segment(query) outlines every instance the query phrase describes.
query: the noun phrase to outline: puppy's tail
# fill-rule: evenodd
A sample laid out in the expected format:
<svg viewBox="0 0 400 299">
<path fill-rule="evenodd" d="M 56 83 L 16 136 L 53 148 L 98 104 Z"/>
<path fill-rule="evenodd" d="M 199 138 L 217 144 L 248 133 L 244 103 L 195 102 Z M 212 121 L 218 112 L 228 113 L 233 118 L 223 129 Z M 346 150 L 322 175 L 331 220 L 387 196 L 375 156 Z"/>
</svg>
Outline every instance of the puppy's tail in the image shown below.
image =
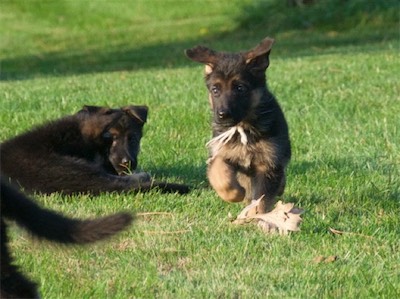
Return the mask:
<svg viewBox="0 0 400 299">
<path fill-rule="evenodd" d="M 118 233 L 129 225 L 133 219 L 132 215 L 128 213 L 120 213 L 90 220 L 82 220 L 69 218 L 50 210 L 41 207 L 33 201 L 1 179 L 1 215 L 15 221 L 21 226 L 36 236 L 49 240 L 61 243 L 73 243 L 80 244 L 89 243 L 104 239 Z"/>
</svg>

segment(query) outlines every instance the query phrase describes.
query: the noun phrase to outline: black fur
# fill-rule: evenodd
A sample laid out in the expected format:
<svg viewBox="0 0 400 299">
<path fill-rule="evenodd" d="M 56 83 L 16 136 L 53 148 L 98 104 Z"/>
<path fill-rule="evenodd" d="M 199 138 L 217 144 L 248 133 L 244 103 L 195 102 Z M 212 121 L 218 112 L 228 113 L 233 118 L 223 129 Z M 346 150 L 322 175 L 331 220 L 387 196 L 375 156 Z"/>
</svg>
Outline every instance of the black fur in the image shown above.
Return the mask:
<svg viewBox="0 0 400 299">
<path fill-rule="evenodd" d="M 147 106 L 129 106 L 118 109 L 113 109 L 102 107 L 85 106 L 83 110 L 76 114 L 53 121 L 38 127 L 4 142 L 0 146 L 0 163 L 2 174 L 21 186 L 28 191 L 38 191 L 43 193 L 62 192 L 63 194 L 86 193 L 98 194 L 104 192 L 138 190 L 145 191 L 157 187 L 166 192 L 188 193 L 188 187 L 184 185 L 161 182 L 153 182 L 148 174 L 143 172 L 124 175 L 124 171 L 130 172 L 136 168 L 142 134 L 142 129 L 147 117 Z"/>
<path fill-rule="evenodd" d="M 0 208 L 1 220 L 1 261 L 0 265 L 1 277 L 1 298 L 37 298 L 38 294 L 36 284 L 23 275 L 13 263 L 13 259 L 8 248 L 7 226 L 5 219 L 11 220 L 15 221 L 18 225 L 24 228 L 34 235 L 42 238 L 60 243 L 70 244 L 81 244 L 90 243 L 104 239 L 117 233 L 127 227 L 132 221 L 133 217 L 127 213 L 120 213 L 104 217 L 91 220 L 81 220 L 68 218 L 52 211 L 41 207 L 33 201 L 1 179 L 1 204 Z"/>
</svg>

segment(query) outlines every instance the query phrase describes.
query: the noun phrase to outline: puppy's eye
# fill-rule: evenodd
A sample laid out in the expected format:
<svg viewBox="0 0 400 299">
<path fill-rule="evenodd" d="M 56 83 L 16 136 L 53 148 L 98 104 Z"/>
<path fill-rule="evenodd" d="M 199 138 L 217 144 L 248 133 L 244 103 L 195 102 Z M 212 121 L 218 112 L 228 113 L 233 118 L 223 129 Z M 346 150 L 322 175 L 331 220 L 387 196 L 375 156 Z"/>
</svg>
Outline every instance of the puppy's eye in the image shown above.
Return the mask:
<svg viewBox="0 0 400 299">
<path fill-rule="evenodd" d="M 104 132 L 102 136 L 103 138 L 104 139 L 108 141 L 108 140 L 112 140 L 116 138 L 117 137 L 110 132 L 108 131 L 106 132 Z"/>
<path fill-rule="evenodd" d="M 218 95 L 219 93 L 219 88 L 215 85 L 214 84 L 211 88 L 211 91 L 213 95 Z"/>
<path fill-rule="evenodd" d="M 103 138 L 106 139 L 112 138 L 112 134 L 109 132 L 104 132 L 103 134 Z"/>
<path fill-rule="evenodd" d="M 248 89 L 245 85 L 241 84 L 237 84 L 235 87 L 236 92 L 240 93 L 244 93 L 247 92 Z"/>
</svg>

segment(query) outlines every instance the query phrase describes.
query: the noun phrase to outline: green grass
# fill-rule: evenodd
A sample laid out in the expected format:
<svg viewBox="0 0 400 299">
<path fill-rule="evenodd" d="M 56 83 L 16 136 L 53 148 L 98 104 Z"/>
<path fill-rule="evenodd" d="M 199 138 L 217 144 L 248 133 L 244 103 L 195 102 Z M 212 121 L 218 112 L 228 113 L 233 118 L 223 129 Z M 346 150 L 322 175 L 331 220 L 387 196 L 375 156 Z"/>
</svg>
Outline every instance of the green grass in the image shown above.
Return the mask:
<svg viewBox="0 0 400 299">
<path fill-rule="evenodd" d="M 158 215 L 139 215 L 134 226 L 110 241 L 83 247 L 65 247 L 32 239 L 13 225 L 11 231 L 13 251 L 17 262 L 30 277 L 38 282 L 43 298 L 384 298 L 396 298 L 400 293 L 400 143 L 399 120 L 400 110 L 398 21 L 391 19 L 395 6 L 380 7 L 366 18 L 345 19 L 339 27 L 316 16 L 314 26 L 302 28 L 292 16 L 280 28 L 260 26 L 269 18 L 275 22 L 285 22 L 273 13 L 261 17 L 257 9 L 252 12 L 256 26 L 248 28 L 249 1 L 168 1 L 168 5 L 155 0 L 129 2 L 83 1 L 2 1 L 0 5 L 1 64 L 0 85 L 0 135 L 3 140 L 50 119 L 73 113 L 86 103 L 117 107 L 129 104 L 147 104 L 151 108 L 139 162 L 141 169 L 149 171 L 157 178 L 190 183 L 194 190 L 186 196 L 154 192 L 143 194 L 105 194 L 98 197 L 82 196 L 38 195 L 37 200 L 45 206 L 75 217 L 89 217 L 124 210 L 139 212 L 164 212 Z M 285 237 L 265 235 L 253 226 L 236 226 L 230 223 L 229 215 L 237 215 L 243 206 L 223 203 L 209 187 L 205 174 L 207 153 L 205 144 L 210 137 L 210 113 L 202 75 L 203 67 L 185 59 L 182 49 L 201 43 L 225 50 L 245 49 L 256 44 L 267 34 L 277 39 L 268 72 L 269 86 L 280 102 L 289 123 L 293 147 L 293 158 L 288 170 L 288 183 L 283 199 L 306 209 L 300 232 Z M 320 256 L 338 255 L 338 261 L 330 263 L 315 263 L 314 258 Z M 345 231 L 342 236 L 329 233 L 329 228 Z M 364 16 L 360 2 L 356 1 L 360 12 L 354 16 Z M 272 12 L 280 5 L 270 0 Z"/>
</svg>

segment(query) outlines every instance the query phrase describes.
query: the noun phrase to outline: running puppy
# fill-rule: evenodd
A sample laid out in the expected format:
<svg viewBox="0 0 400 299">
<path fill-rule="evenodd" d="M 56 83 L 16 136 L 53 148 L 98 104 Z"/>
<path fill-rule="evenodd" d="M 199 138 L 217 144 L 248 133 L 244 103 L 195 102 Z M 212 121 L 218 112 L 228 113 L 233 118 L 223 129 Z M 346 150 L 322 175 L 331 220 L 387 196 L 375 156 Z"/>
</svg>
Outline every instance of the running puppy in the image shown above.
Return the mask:
<svg viewBox="0 0 400 299">
<path fill-rule="evenodd" d="M 285 184 L 285 169 L 291 157 L 291 152 L 288 128 L 284 115 L 274 96 L 267 88 L 265 72 L 269 65 L 269 56 L 274 40 L 267 37 L 256 47 L 246 52 L 234 53 L 218 52 L 205 47 L 199 46 L 186 50 L 187 57 L 197 62 L 205 63 L 205 80 L 209 93 L 209 100 L 213 113 L 212 127 L 213 131 L 213 138 L 208 144 L 210 154 L 207 174 L 211 185 L 222 199 L 229 202 L 251 201 L 263 197 L 256 213 L 264 213 L 271 210 L 276 201 L 276 197 L 284 192 Z"/>
<path fill-rule="evenodd" d="M 147 106 L 128 106 L 118 109 L 113 109 L 105 107 L 85 106 L 82 110 L 75 114 L 40 126 L 0 144 L 0 165 L 2 174 L 21 186 L 28 191 L 38 191 L 44 193 L 62 192 L 63 194 L 82 193 L 98 194 L 104 192 L 138 190 L 145 191 L 158 186 L 161 191 L 168 192 L 188 193 L 188 187 L 184 185 L 161 182 L 153 182 L 146 172 L 128 174 L 137 168 L 137 157 L 139 153 L 143 127 L 147 119 L 148 110 Z"/>
<path fill-rule="evenodd" d="M 104 217 L 91 220 L 87 220 L 71 219 L 41 207 L 1 179 L 1 205 L 0 209 L 1 221 L 0 227 L 1 233 L 0 238 L 1 244 L 0 279 L 1 277 L 0 292 L 0 298 L 39 298 L 36 284 L 23 275 L 13 263 L 13 259 L 8 246 L 7 227 L 5 219 L 16 221 L 16 223 L 26 229 L 31 233 L 39 237 L 60 243 L 82 244 L 89 243 L 104 239 L 119 232 L 128 226 L 132 221 L 133 217 L 127 213 L 120 213 Z"/>
</svg>

